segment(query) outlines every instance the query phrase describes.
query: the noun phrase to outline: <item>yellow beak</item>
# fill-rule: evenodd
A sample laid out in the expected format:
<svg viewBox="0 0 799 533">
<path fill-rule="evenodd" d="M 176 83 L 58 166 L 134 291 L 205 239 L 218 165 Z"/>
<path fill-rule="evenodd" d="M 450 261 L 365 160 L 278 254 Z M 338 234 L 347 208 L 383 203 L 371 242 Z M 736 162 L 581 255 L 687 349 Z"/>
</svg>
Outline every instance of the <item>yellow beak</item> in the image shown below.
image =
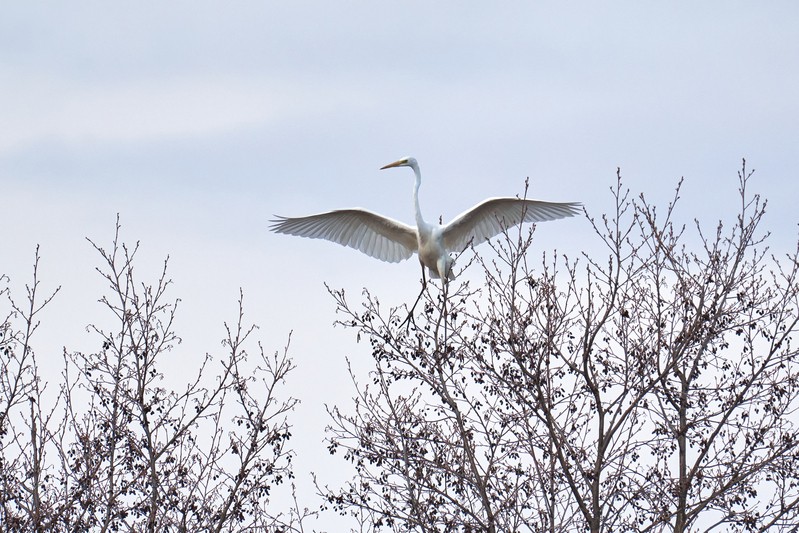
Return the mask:
<svg viewBox="0 0 799 533">
<path fill-rule="evenodd" d="M 398 167 L 403 165 L 407 163 L 407 159 L 402 159 L 400 160 L 399 160 L 384 166 L 380 168 L 380 170 L 384 170 L 385 169 Z"/>
</svg>

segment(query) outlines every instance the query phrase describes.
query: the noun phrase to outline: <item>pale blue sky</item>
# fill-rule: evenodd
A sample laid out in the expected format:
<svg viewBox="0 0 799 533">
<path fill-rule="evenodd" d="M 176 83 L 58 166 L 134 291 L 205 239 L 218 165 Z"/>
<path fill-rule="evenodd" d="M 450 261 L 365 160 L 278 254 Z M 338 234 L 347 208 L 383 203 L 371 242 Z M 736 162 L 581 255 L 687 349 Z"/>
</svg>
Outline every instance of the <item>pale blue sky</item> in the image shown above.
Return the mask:
<svg viewBox="0 0 799 533">
<path fill-rule="evenodd" d="M 116 213 L 121 213 L 124 239 L 143 242 L 141 275 L 154 275 L 164 255 L 172 255 L 173 296 L 183 299 L 178 331 L 185 341 L 178 355 L 182 365 L 219 346 L 223 320 L 233 320 L 238 287 L 245 290 L 250 319 L 262 325 L 261 335 L 268 349 L 280 347 L 289 330 L 296 330 L 293 354 L 299 368 L 288 388 L 304 402 L 295 417 L 298 476 L 333 468 L 322 448 L 323 402 L 346 404 L 350 388 L 343 361 L 346 354 L 368 366 L 368 353 L 343 329 L 332 329 L 333 305 L 321 282 L 347 289 L 354 300 L 365 285 L 391 305 L 412 301 L 419 286 L 416 259 L 395 266 L 331 244 L 276 235 L 266 231 L 271 214 L 301 215 L 339 207 L 362 206 L 411 223 L 411 173 L 406 169 L 380 173 L 377 168 L 406 154 L 418 158 L 423 171 L 422 207 L 428 219 L 449 218 L 486 197 L 521 193 L 524 177 L 531 177 L 531 197 L 560 201 L 582 201 L 593 215 L 608 210 L 616 167 L 621 165 L 627 186 L 660 202 L 668 198 L 679 176 L 686 176 L 680 217 L 711 221 L 733 212 L 741 156 L 759 171 L 753 185 L 769 199 L 768 223 L 776 251 L 792 246 L 796 239 L 797 158 L 799 142 L 799 5 L 794 2 L 549 3 L 421 2 L 138 2 L 125 5 L 98 2 L 8 3 L 0 20 L 0 219 L 5 229 L 0 264 L 16 291 L 28 280 L 34 245 L 41 244 L 43 280 L 64 290 L 43 319 L 40 357 L 60 360 L 60 346 L 89 351 L 96 342 L 83 331 L 88 322 L 105 320 L 96 301 L 103 287 L 93 269 L 97 261 L 84 237 L 109 245 Z M 537 251 L 557 248 L 570 254 L 598 249 L 584 219 L 541 225 L 537 234 Z"/>
</svg>

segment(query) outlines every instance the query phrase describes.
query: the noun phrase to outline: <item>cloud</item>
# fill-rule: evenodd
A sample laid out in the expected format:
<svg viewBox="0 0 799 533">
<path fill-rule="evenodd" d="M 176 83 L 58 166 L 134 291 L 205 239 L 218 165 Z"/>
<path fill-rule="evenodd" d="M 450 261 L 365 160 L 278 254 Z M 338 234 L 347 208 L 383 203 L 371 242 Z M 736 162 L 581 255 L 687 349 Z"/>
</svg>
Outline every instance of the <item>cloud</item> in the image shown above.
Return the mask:
<svg viewBox="0 0 799 533">
<path fill-rule="evenodd" d="M 82 83 L 74 81 L 37 76 L 7 75 L 14 81 L 0 84 L 0 101 L 6 102 L 0 109 L 0 154 L 20 150 L 39 142 L 57 142 L 71 144 L 122 142 L 150 142 L 173 138 L 212 135 L 228 131 L 308 116 L 330 109 L 363 101 L 363 96 L 349 91 L 328 90 L 311 94 L 306 86 L 284 82 L 278 84 L 264 79 L 204 79 L 194 78 L 164 79 Z"/>
</svg>

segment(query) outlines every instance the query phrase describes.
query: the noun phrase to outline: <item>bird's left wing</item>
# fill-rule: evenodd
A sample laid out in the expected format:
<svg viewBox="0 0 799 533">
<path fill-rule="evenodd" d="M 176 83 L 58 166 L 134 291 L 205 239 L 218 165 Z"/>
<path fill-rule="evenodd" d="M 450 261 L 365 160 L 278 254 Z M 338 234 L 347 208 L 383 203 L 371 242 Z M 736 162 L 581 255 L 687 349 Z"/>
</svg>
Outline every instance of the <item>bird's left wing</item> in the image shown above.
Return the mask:
<svg viewBox="0 0 799 533">
<path fill-rule="evenodd" d="M 366 210 L 355 208 L 338 210 L 298 218 L 277 217 L 270 229 L 275 232 L 304 237 L 325 239 L 346 246 L 354 248 L 372 257 L 389 262 L 398 262 L 409 258 L 417 249 L 416 229 L 400 222 Z"/>
<path fill-rule="evenodd" d="M 442 229 L 442 235 L 445 247 L 449 250 L 460 251 L 470 243 L 475 246 L 499 234 L 503 231 L 524 222 L 537 222 L 553 220 L 573 216 L 580 213 L 581 204 L 576 202 L 560 203 L 507 197 L 488 199 L 461 214 Z"/>
</svg>

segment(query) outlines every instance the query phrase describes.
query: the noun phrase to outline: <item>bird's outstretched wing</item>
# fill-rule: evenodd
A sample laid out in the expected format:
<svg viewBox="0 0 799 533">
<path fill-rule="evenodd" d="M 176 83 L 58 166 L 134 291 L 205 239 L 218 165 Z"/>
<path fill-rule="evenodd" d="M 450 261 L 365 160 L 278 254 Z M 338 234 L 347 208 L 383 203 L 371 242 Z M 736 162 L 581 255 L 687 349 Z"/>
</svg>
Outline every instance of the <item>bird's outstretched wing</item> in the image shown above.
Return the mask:
<svg viewBox="0 0 799 533">
<path fill-rule="evenodd" d="M 325 239 L 346 246 L 354 248 L 372 257 L 389 262 L 398 262 L 409 258 L 417 249 L 417 238 L 415 229 L 402 223 L 366 210 L 356 208 L 337 210 L 303 217 L 291 218 L 277 216 L 270 229 L 275 232 L 304 237 Z"/>
<path fill-rule="evenodd" d="M 580 213 L 581 204 L 575 202 L 561 203 L 505 197 L 488 199 L 461 214 L 443 228 L 442 235 L 445 247 L 449 250 L 460 251 L 469 244 L 477 245 L 499 234 L 504 230 L 524 222 L 537 222 L 553 220 L 573 216 Z"/>
</svg>

